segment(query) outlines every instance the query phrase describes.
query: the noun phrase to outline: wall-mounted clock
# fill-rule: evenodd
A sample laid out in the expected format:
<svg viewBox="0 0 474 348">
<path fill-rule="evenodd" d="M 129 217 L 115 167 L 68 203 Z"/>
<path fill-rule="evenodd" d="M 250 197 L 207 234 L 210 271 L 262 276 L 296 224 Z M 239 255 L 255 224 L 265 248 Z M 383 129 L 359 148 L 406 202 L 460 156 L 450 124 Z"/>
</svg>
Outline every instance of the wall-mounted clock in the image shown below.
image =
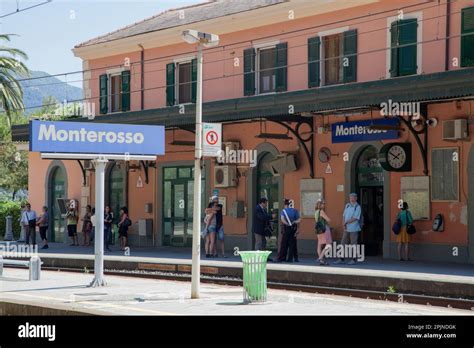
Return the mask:
<svg viewBox="0 0 474 348">
<path fill-rule="evenodd" d="M 379 156 L 379 161 L 383 169 L 390 171 L 397 171 L 401 172 L 406 171 L 411 171 L 412 163 L 411 147 L 411 143 L 390 143 L 383 146 L 380 151 Z"/>
</svg>

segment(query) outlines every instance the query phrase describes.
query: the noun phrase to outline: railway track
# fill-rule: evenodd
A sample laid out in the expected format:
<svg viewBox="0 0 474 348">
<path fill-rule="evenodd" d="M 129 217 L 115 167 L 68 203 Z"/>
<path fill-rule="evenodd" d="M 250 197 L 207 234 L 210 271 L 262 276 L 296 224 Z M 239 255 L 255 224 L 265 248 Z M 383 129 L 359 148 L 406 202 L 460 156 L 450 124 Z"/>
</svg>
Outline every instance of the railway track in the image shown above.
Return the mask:
<svg viewBox="0 0 474 348">
<path fill-rule="evenodd" d="M 295 284 L 268 281 L 267 284 L 268 288 L 318 294 L 333 295 L 376 300 L 415 304 L 453 308 L 474 311 L 474 300 L 470 299 L 441 297 L 405 293 L 387 292 L 370 290 L 356 289 L 337 287 L 327 287 L 323 286 Z M 134 270 L 121 270 L 107 269 L 103 272 L 108 275 L 154 279 L 177 281 L 191 281 L 191 274 L 183 272 L 179 273 L 156 271 Z M 201 282 L 213 284 L 235 286 L 242 286 L 242 279 L 234 277 L 224 277 L 205 275 L 201 275 Z M 41 267 L 45 270 L 85 273 L 84 269 L 75 268 L 53 267 Z"/>
</svg>

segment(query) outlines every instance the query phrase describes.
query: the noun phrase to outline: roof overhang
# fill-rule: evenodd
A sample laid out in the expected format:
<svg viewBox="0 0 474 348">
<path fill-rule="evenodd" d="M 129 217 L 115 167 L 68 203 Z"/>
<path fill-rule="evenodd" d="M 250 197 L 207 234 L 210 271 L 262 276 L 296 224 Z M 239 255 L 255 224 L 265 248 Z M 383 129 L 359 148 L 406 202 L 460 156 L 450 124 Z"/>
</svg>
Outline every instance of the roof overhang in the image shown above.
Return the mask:
<svg viewBox="0 0 474 348">
<path fill-rule="evenodd" d="M 203 103 L 203 121 L 208 122 L 231 122 L 263 118 L 283 120 L 296 120 L 301 113 L 337 113 L 341 111 L 348 112 L 366 109 L 372 107 L 378 107 L 389 99 L 393 102 L 434 102 L 443 100 L 474 98 L 474 68 L 469 68 L 437 73 L 341 85 L 325 87 L 266 95 L 223 100 Z M 192 127 L 195 123 L 195 105 L 186 106 L 186 114 L 181 114 L 178 106 L 129 112 L 99 116 L 93 120 L 83 119 L 75 119 L 70 121 L 156 125 L 163 125 L 168 128 L 179 127 Z M 13 126 L 12 135 L 14 141 L 27 141 L 29 137 L 29 125 Z M 288 105 L 294 105 L 294 115 L 288 115 Z"/>
<path fill-rule="evenodd" d="M 112 40 L 100 43 L 76 47 L 72 49 L 74 55 L 84 60 L 95 59 L 138 51 L 139 44 L 145 49 L 160 47 L 183 43 L 181 36 L 182 31 L 190 28 L 205 32 L 210 32 L 220 36 L 222 45 L 226 44 L 225 37 L 221 35 L 289 21 L 290 10 L 294 14 L 294 18 L 301 18 L 319 15 L 379 2 L 382 0 L 354 0 L 350 1 L 328 0 L 299 1 L 290 1 L 211 19 L 172 27 Z"/>
</svg>

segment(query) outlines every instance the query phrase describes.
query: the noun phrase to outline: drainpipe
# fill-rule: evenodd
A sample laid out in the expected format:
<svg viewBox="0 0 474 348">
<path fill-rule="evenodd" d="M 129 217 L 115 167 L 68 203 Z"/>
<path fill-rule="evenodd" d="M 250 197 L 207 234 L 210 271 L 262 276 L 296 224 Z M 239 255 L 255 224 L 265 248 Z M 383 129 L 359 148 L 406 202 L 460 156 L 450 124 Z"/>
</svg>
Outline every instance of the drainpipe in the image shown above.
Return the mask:
<svg viewBox="0 0 474 348">
<path fill-rule="evenodd" d="M 144 47 L 140 44 L 137 45 L 141 48 L 140 58 L 141 74 L 141 92 L 140 90 L 141 96 L 141 110 L 144 110 Z"/>
<path fill-rule="evenodd" d="M 449 57 L 450 51 L 449 46 L 450 26 L 450 20 L 451 4 L 451 0 L 446 0 L 446 29 L 445 50 L 445 71 L 449 71 Z"/>
</svg>

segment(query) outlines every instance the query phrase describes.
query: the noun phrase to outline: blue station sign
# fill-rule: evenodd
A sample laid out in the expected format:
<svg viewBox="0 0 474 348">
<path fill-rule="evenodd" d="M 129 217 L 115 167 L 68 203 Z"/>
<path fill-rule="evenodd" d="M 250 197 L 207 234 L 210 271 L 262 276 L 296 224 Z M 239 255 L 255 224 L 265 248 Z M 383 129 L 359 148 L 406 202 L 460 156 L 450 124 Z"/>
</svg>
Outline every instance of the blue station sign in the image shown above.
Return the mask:
<svg viewBox="0 0 474 348">
<path fill-rule="evenodd" d="M 386 119 L 369 120 L 345 122 L 332 124 L 332 143 L 336 143 L 357 142 L 390 139 L 396 139 L 400 136 L 398 130 L 376 129 L 372 129 L 368 126 L 399 126 L 399 120 L 396 118 L 388 118 Z"/>
<path fill-rule="evenodd" d="M 30 124 L 30 142 L 29 140 L 30 151 L 48 153 L 77 153 L 110 154 L 151 155 L 163 155 L 165 152 L 165 131 L 164 126 L 132 125 L 100 123 L 48 121 L 33 120 Z"/>
</svg>

